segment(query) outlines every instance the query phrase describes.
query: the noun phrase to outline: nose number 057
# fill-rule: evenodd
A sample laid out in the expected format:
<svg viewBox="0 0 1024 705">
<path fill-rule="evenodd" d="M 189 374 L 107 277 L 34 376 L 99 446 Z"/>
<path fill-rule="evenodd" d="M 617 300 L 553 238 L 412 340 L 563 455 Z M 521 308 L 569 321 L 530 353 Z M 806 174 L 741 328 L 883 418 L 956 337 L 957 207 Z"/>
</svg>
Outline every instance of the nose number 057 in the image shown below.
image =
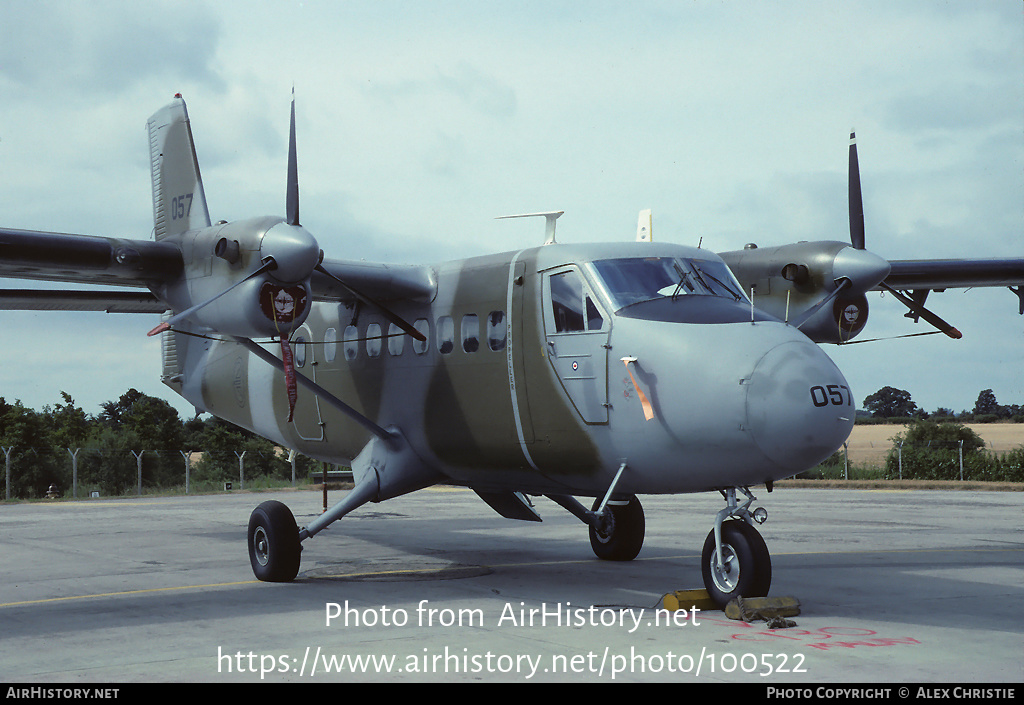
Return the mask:
<svg viewBox="0 0 1024 705">
<path fill-rule="evenodd" d="M 819 385 L 810 387 L 810 396 L 815 407 L 824 407 L 829 405 L 842 406 L 852 406 L 852 395 L 848 387 L 844 385 L 834 385 L 823 386 Z"/>
</svg>

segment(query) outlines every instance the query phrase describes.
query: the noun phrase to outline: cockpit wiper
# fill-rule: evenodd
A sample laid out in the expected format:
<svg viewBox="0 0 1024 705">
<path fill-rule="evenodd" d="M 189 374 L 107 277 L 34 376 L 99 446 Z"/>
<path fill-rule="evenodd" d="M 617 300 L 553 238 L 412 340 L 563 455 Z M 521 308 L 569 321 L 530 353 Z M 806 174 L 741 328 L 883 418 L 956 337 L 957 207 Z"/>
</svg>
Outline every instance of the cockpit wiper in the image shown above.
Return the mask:
<svg viewBox="0 0 1024 705">
<path fill-rule="evenodd" d="M 690 275 L 682 269 L 678 261 L 673 261 L 673 266 L 680 279 L 673 292 L 671 299 L 674 303 L 681 289 L 684 285 L 689 292 L 693 292 L 695 288 L 690 279 Z"/>
<path fill-rule="evenodd" d="M 727 284 L 711 274 L 701 269 L 699 265 L 694 264 L 694 268 L 697 273 L 699 278 L 701 273 L 718 284 L 723 288 L 738 301 L 743 301 L 742 297 Z M 708 287 L 709 291 L 712 288 Z"/>
</svg>

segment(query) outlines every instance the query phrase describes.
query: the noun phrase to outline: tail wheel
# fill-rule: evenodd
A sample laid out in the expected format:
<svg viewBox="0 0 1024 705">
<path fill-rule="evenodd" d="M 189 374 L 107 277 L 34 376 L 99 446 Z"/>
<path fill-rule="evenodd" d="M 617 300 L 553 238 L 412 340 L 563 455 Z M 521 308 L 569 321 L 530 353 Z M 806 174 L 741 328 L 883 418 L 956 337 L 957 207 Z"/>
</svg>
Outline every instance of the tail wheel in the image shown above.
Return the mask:
<svg viewBox="0 0 1024 705">
<path fill-rule="evenodd" d="M 704 584 L 712 599 L 722 608 L 736 597 L 762 597 L 768 594 L 771 581 L 771 560 L 766 544 L 757 530 L 743 520 L 730 520 L 723 523 L 721 529 L 722 551 L 722 566 L 718 564 L 714 529 L 710 532 L 704 544 L 701 561 Z"/>
<path fill-rule="evenodd" d="M 625 561 L 633 560 L 639 553 L 643 544 L 645 529 L 645 520 L 642 506 L 636 496 L 630 496 L 627 504 L 608 504 L 606 508 L 608 515 L 601 523 L 600 529 L 590 526 L 590 539 L 593 550 L 597 557 L 604 560 Z M 595 512 L 598 508 L 601 500 L 597 500 L 593 506 Z"/>
<path fill-rule="evenodd" d="M 299 568 L 301 548 L 297 526 L 291 511 L 283 503 L 272 500 L 260 504 L 253 512 L 250 518 L 248 528 L 248 546 L 253 573 L 260 581 L 275 582 L 290 582 L 296 577 Z"/>
</svg>

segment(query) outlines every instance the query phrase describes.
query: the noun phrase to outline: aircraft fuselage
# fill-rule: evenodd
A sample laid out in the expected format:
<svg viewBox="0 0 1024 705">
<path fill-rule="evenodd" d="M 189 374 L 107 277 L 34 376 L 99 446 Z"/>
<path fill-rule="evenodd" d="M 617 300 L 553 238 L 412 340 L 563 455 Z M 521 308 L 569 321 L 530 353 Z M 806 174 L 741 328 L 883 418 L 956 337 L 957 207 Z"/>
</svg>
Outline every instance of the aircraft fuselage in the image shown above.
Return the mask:
<svg viewBox="0 0 1024 705">
<path fill-rule="evenodd" d="M 370 307 L 318 300 L 304 322 L 290 334 L 298 371 L 379 425 L 400 428 L 421 464 L 445 480 L 482 489 L 600 496 L 623 463 L 626 467 L 617 491 L 638 494 L 687 492 L 757 484 L 787 477 L 815 465 L 839 448 L 853 427 L 854 407 L 846 380 L 824 352 L 799 331 L 752 308 L 718 256 L 707 251 L 670 244 L 623 243 L 579 246 L 552 245 L 436 265 L 436 295 L 429 303 L 399 302 L 393 310 L 427 335 L 423 343 L 397 330 Z M 176 388 L 195 405 L 313 458 L 348 464 L 370 440 L 371 434 L 349 417 L 302 388 L 290 423 L 283 375 L 233 341 L 180 341 Z M 675 278 L 659 297 L 645 298 L 634 291 L 653 276 Z"/>
</svg>

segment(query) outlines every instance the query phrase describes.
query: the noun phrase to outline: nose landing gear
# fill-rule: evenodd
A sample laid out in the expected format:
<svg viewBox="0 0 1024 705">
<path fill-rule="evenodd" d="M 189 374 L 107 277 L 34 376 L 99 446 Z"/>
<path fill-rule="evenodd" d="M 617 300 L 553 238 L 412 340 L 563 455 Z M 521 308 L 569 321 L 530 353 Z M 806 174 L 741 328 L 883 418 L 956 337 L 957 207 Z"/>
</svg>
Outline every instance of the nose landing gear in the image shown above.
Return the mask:
<svg viewBox="0 0 1024 705">
<path fill-rule="evenodd" d="M 749 506 L 756 498 L 745 488 L 738 488 L 748 499 L 739 506 L 736 499 L 736 488 L 729 488 L 724 493 L 728 506 L 716 514 L 715 525 L 708 535 L 704 544 L 701 560 L 702 574 L 706 590 L 717 605 L 723 609 L 728 602 L 737 597 L 762 597 L 768 594 L 771 581 L 771 560 L 766 544 L 754 526 L 753 522 L 762 523 L 767 519 L 767 512 L 761 507 L 751 513 Z"/>
</svg>

